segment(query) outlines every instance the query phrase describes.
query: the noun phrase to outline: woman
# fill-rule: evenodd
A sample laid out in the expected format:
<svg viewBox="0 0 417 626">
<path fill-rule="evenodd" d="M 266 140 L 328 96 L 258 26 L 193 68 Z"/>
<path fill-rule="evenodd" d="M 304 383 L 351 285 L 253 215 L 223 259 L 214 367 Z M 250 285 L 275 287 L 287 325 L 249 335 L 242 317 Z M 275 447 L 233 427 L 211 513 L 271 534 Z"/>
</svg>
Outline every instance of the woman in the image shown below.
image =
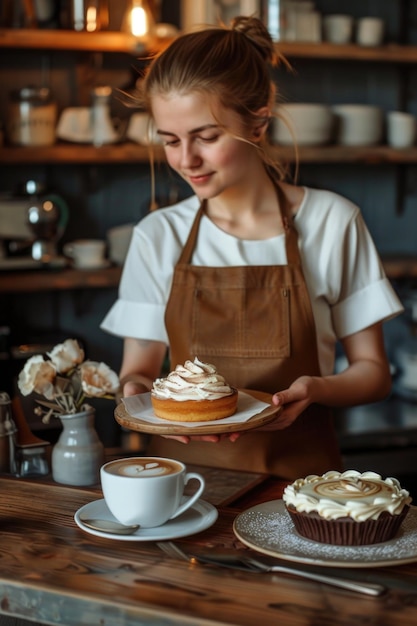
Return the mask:
<svg viewBox="0 0 417 626">
<path fill-rule="evenodd" d="M 329 408 L 379 401 L 389 393 L 391 380 L 383 339 L 382 322 L 401 312 L 403 308 L 386 278 L 373 243 L 357 207 L 335 193 L 296 186 L 284 181 L 284 169 L 268 157 L 267 132 L 276 94 L 268 72 L 276 60 L 273 43 L 265 26 L 257 18 L 236 18 L 230 29 L 212 28 L 180 36 L 151 63 L 143 82 L 144 101 L 162 140 L 169 165 L 190 185 L 195 195 L 177 205 L 151 213 L 136 226 L 122 276 L 119 298 L 101 325 L 107 331 L 124 337 L 124 354 L 120 374 L 125 396 L 149 391 L 169 348 L 171 368 L 195 357 L 215 365 L 232 386 L 267 392 L 282 410 L 271 426 L 242 435 L 163 438 L 153 438 L 151 452 L 215 466 L 267 472 L 289 479 L 342 467 Z M 349 364 L 344 372 L 333 375 L 336 342 L 341 341 Z"/>
</svg>

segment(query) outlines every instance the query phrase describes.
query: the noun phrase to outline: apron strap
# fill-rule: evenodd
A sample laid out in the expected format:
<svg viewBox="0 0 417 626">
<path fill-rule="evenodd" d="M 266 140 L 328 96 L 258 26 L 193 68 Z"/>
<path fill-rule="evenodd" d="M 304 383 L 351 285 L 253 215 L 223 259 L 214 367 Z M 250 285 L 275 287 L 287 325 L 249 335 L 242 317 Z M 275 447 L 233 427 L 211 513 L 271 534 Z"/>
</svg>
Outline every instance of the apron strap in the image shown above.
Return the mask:
<svg viewBox="0 0 417 626">
<path fill-rule="evenodd" d="M 286 240 L 286 252 L 288 265 L 301 265 L 301 259 L 298 244 L 298 234 L 293 222 L 293 216 L 291 213 L 289 205 L 285 196 L 279 184 L 275 182 L 275 187 L 277 195 L 279 208 L 284 227 Z"/>
<path fill-rule="evenodd" d="M 184 263 L 185 264 L 190 264 L 192 256 L 195 246 L 197 239 L 198 232 L 201 219 L 203 215 L 206 202 L 206 200 L 203 200 L 197 213 L 192 226 L 187 240 L 183 248 L 180 256 L 178 260 L 178 264 Z"/>
</svg>

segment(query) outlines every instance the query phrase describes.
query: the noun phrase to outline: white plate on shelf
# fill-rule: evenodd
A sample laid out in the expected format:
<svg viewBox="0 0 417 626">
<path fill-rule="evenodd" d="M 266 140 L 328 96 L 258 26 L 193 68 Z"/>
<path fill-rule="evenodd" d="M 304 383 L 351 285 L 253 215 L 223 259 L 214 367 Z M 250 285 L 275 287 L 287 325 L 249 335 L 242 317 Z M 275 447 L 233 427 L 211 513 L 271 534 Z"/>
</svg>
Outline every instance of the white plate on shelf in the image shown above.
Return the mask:
<svg viewBox="0 0 417 626">
<path fill-rule="evenodd" d="M 99 499 L 91 502 L 83 506 L 75 513 L 74 518 L 75 522 L 81 529 L 90 534 L 100 537 L 114 539 L 120 541 L 157 541 L 170 540 L 195 534 L 207 529 L 214 524 L 218 516 L 218 511 L 212 504 L 200 499 L 189 509 L 177 518 L 170 520 L 165 524 L 161 526 L 153 528 L 140 528 L 134 533 L 130 535 L 117 535 L 113 533 L 95 530 L 83 524 L 82 518 L 94 518 L 112 521 L 116 521 L 114 517 L 109 510 L 104 499 Z"/>
<path fill-rule="evenodd" d="M 365 546 L 333 546 L 317 542 L 304 538 L 297 533 L 288 513 L 282 500 L 275 500 L 258 505 L 247 510 L 238 515 L 234 522 L 234 531 L 237 537 L 247 546 L 261 553 L 278 558 L 305 564 L 349 568 L 381 567 L 398 565 L 417 561 L 417 507 L 411 507 L 409 512 L 396 538 L 386 542 Z"/>
</svg>

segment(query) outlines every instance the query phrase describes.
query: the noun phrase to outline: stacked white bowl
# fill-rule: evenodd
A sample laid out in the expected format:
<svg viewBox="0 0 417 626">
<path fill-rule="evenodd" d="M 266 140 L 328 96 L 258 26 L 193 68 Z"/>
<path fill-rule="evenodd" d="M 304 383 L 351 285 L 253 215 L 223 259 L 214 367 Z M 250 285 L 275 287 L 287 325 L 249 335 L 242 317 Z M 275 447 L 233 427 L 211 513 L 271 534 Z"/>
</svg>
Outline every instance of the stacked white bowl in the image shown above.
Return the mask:
<svg viewBox="0 0 417 626">
<path fill-rule="evenodd" d="M 330 107 L 324 104 L 308 103 L 288 103 L 278 105 L 275 110 L 275 116 L 272 129 L 272 138 L 275 143 L 283 145 L 292 145 L 295 143 L 300 146 L 317 145 L 323 145 L 329 143 L 332 139 L 334 115 Z"/>
<path fill-rule="evenodd" d="M 379 107 L 371 105 L 359 104 L 342 104 L 331 107 L 336 117 L 336 143 L 347 146 L 369 146 L 376 145 L 382 142 L 384 133 L 384 113 Z"/>
</svg>

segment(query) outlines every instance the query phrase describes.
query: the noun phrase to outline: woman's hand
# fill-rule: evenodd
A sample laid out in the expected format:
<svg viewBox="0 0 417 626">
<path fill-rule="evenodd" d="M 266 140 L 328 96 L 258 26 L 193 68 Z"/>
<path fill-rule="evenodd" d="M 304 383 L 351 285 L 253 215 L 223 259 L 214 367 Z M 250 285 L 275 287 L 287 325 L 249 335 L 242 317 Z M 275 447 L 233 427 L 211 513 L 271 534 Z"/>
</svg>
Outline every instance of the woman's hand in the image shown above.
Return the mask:
<svg viewBox="0 0 417 626">
<path fill-rule="evenodd" d="M 298 417 L 304 411 L 305 411 L 312 402 L 311 394 L 314 378 L 309 376 L 303 376 L 295 380 L 289 388 L 275 393 L 272 397 L 272 404 L 278 407 L 282 407 L 282 411 L 279 414 L 276 420 L 275 420 L 259 430 L 281 430 L 290 426 Z"/>
<path fill-rule="evenodd" d="M 122 364 L 119 376 L 120 378 L 120 390 L 122 398 L 148 392 L 151 390 L 153 381 L 160 373 L 166 350 L 166 346 L 160 342 L 139 340 L 141 339 L 126 338 L 124 342 L 124 351 Z"/>
<path fill-rule="evenodd" d="M 255 430 L 262 431 L 272 431 L 285 429 L 292 424 L 295 420 L 310 404 L 308 391 L 311 384 L 311 377 L 303 376 L 296 380 L 288 389 L 278 392 L 272 396 L 272 404 L 284 407 L 275 421 Z M 188 436 L 164 436 L 168 439 L 173 439 L 185 443 L 192 441 L 203 441 L 215 443 L 224 439 L 229 439 L 232 443 L 249 431 L 244 431 L 240 432 L 235 432 L 218 435 L 202 435 L 198 436 L 194 435 Z"/>
<path fill-rule="evenodd" d="M 286 428 L 292 424 L 303 411 L 307 409 L 310 404 L 315 403 L 333 407 L 353 406 L 381 400 L 389 393 L 391 381 L 388 361 L 385 354 L 382 330 L 382 324 L 377 324 L 345 338 L 342 342 L 349 364 L 346 370 L 340 373 L 322 377 L 318 376 L 303 376 L 294 381 L 288 389 L 277 392 L 272 396 L 272 403 L 277 406 L 282 406 L 282 411 L 276 419 L 258 430 L 278 430 Z"/>
<path fill-rule="evenodd" d="M 300 414 L 308 408 L 312 401 L 310 394 L 311 389 L 313 385 L 314 378 L 309 376 L 302 376 L 295 381 L 288 389 L 282 390 L 273 394 L 271 403 L 276 406 L 282 408 L 276 419 L 269 423 L 256 429 L 258 431 L 271 431 L 282 430 L 288 427 L 297 419 Z M 234 433 L 233 440 L 237 440 L 238 436 L 245 433 Z"/>
</svg>

